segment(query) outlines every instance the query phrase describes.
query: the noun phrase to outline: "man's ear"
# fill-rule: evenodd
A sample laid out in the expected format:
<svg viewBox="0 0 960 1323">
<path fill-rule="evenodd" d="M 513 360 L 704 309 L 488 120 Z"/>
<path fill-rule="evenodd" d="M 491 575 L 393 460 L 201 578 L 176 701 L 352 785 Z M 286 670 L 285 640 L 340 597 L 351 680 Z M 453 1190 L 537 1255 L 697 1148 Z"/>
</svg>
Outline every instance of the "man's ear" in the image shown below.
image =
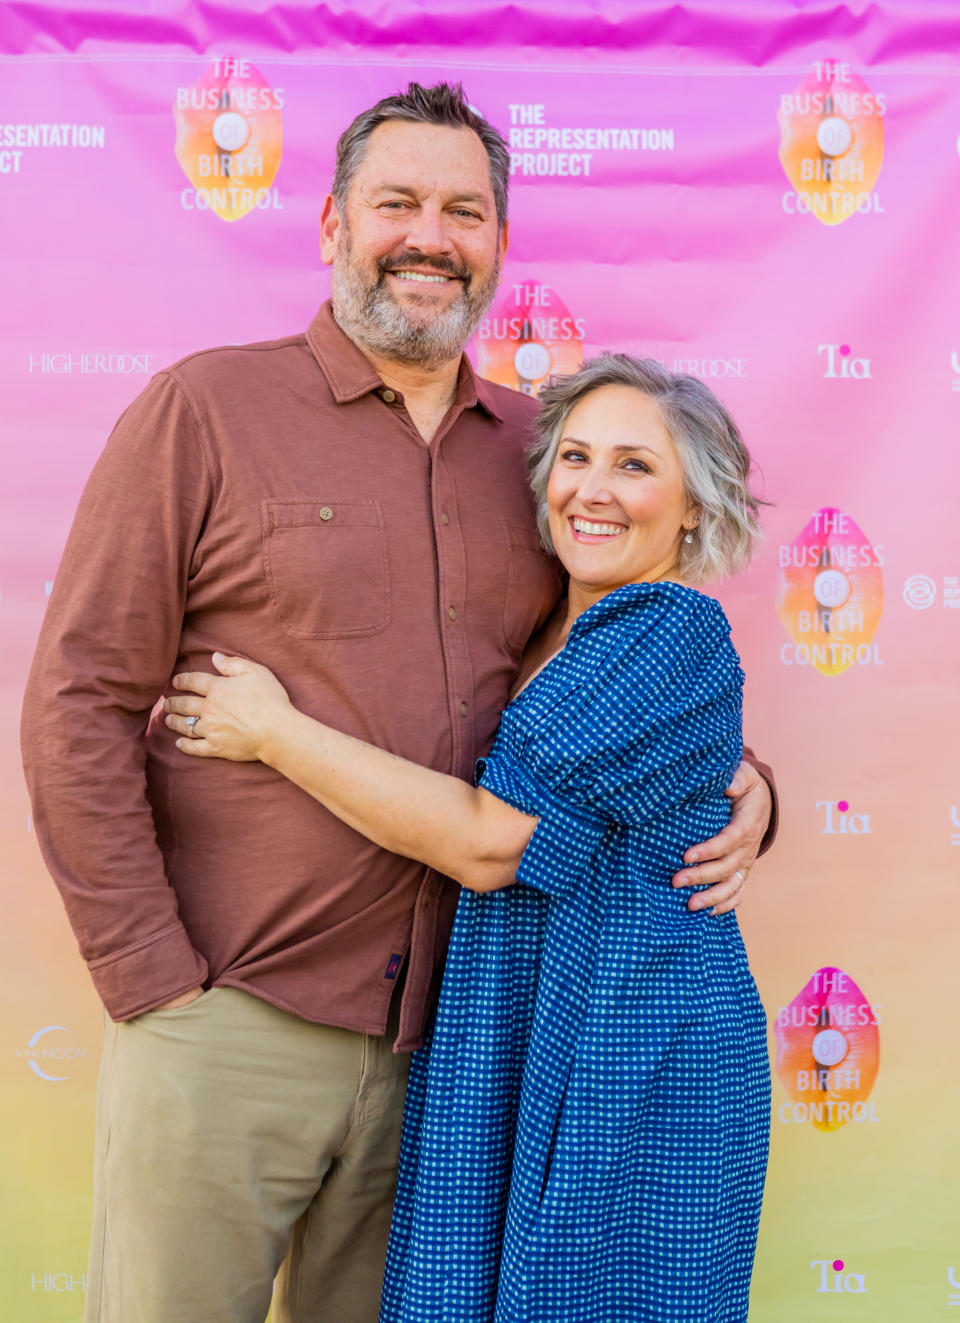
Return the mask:
<svg viewBox="0 0 960 1323">
<path fill-rule="evenodd" d="M 332 264 L 335 255 L 341 222 L 337 205 L 332 194 L 328 194 L 325 199 L 320 218 L 320 248 L 322 261 L 327 265 Z"/>
<path fill-rule="evenodd" d="M 509 219 L 505 220 L 498 238 L 498 246 L 499 268 L 502 276 L 504 261 L 509 245 Z"/>
</svg>

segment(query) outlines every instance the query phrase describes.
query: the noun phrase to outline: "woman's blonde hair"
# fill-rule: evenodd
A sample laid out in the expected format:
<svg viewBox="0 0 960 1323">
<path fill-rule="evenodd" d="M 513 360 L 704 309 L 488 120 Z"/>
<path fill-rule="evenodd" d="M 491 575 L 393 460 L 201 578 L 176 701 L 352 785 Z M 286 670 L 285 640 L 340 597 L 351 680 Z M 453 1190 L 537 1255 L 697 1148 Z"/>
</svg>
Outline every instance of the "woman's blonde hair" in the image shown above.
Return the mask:
<svg viewBox="0 0 960 1323">
<path fill-rule="evenodd" d="M 761 502 L 749 488 L 751 459 L 738 429 L 725 407 L 709 388 L 695 376 L 671 373 L 662 363 L 652 359 L 636 359 L 625 354 L 603 353 L 574 374 L 550 378 L 539 394 L 542 409 L 534 425 L 538 438 L 528 456 L 530 479 L 537 505 L 538 526 L 545 546 L 554 551 L 549 529 L 546 492 L 566 421 L 575 406 L 592 391 L 608 385 L 630 386 L 657 402 L 665 426 L 678 452 L 686 494 L 699 513 L 699 523 L 692 533 L 693 542 L 681 541 L 677 568 L 679 576 L 694 584 L 736 573 L 745 567 L 760 535 L 758 515 Z"/>
</svg>

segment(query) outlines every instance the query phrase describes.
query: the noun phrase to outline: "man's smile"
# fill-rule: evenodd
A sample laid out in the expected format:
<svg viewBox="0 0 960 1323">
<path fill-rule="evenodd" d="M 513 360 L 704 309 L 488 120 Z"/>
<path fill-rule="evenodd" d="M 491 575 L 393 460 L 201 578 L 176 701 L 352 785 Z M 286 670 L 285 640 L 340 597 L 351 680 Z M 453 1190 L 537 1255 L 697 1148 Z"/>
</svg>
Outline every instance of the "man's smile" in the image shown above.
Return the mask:
<svg viewBox="0 0 960 1323">
<path fill-rule="evenodd" d="M 437 274 L 428 274 L 420 272 L 408 270 L 399 270 L 388 273 L 399 279 L 410 281 L 447 284 L 459 278 L 455 277 Z"/>
</svg>

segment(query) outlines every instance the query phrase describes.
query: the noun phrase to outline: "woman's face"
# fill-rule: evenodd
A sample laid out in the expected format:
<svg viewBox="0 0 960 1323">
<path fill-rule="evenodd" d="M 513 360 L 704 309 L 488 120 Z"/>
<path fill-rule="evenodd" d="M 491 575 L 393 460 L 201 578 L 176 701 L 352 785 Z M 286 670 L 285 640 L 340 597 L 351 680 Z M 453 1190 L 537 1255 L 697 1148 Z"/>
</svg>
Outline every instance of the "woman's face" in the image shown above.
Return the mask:
<svg viewBox="0 0 960 1323">
<path fill-rule="evenodd" d="M 685 494 L 679 457 L 654 400 L 634 387 L 608 384 L 589 393 L 573 408 L 564 426 L 547 489 L 549 524 L 554 546 L 572 581 L 593 596 L 600 596 L 624 584 L 667 577 L 675 570 L 682 538 L 697 522 L 697 513 Z"/>
</svg>

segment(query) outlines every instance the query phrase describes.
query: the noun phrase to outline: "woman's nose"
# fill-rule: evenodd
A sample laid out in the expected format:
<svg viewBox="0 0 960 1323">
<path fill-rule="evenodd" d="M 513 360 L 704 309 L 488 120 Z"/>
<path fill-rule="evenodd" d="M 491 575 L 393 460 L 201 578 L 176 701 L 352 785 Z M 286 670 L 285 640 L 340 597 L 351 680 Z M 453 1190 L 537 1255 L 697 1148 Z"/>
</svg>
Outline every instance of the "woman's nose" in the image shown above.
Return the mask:
<svg viewBox="0 0 960 1323">
<path fill-rule="evenodd" d="M 608 503 L 612 500 L 609 482 L 609 474 L 597 466 L 592 466 L 582 476 L 577 493 L 580 500 L 586 503 Z"/>
</svg>

